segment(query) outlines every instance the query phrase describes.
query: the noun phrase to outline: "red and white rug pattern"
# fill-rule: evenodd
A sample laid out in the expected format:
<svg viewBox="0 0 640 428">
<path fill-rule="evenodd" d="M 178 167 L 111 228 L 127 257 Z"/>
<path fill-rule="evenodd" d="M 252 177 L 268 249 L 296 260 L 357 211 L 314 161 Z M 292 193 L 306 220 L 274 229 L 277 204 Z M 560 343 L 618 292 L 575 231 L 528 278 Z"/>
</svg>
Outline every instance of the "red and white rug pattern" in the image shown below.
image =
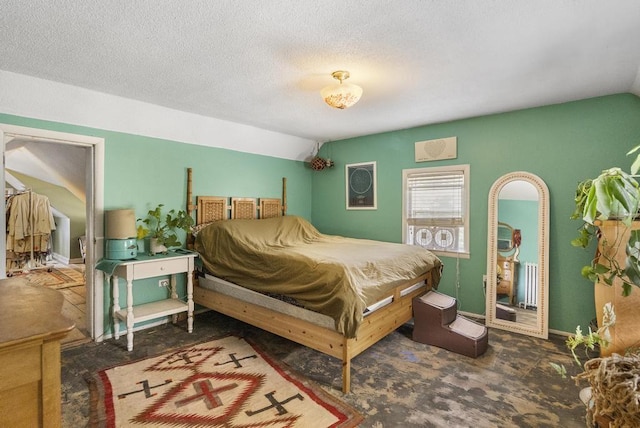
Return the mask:
<svg viewBox="0 0 640 428">
<path fill-rule="evenodd" d="M 356 411 L 315 385 L 304 381 L 277 364 L 257 348 L 242 338 L 229 336 L 224 338 L 173 351 L 163 355 L 99 371 L 90 380 L 90 389 L 92 393 L 91 426 L 118 427 L 130 426 L 151 427 L 281 427 L 354 427 L 363 419 Z"/>
</svg>

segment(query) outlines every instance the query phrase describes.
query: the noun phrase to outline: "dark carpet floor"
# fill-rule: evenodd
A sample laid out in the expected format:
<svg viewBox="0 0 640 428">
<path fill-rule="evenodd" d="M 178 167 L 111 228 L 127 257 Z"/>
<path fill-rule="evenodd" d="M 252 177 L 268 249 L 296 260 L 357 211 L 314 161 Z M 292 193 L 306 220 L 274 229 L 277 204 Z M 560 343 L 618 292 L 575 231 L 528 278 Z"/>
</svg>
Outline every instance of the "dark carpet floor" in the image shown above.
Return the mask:
<svg viewBox="0 0 640 428">
<path fill-rule="evenodd" d="M 565 427 L 585 427 L 584 408 L 578 397 L 580 387 L 570 378 L 562 379 L 550 366 L 550 362 L 563 363 L 571 375 L 581 370 L 573 361 L 564 344 L 565 338 L 558 336 L 543 340 L 492 329 L 489 333 L 489 349 L 481 357 L 474 359 L 411 340 L 412 326 L 404 326 L 352 360 L 352 392 L 344 396 L 341 391 L 341 363 L 335 359 L 214 312 L 196 314 L 193 334 L 186 333 L 186 323 L 169 324 L 137 332 L 134 337 L 134 351 L 126 351 L 126 335 L 117 341 L 110 339 L 100 343 L 89 343 L 64 350 L 62 354 L 63 427 L 88 427 L 89 395 L 85 375 L 106 367 L 163 353 L 167 350 L 205 341 L 228 334 L 249 338 L 277 360 L 282 361 L 294 371 L 320 384 L 323 388 L 356 408 L 365 417 L 361 427 Z"/>
</svg>

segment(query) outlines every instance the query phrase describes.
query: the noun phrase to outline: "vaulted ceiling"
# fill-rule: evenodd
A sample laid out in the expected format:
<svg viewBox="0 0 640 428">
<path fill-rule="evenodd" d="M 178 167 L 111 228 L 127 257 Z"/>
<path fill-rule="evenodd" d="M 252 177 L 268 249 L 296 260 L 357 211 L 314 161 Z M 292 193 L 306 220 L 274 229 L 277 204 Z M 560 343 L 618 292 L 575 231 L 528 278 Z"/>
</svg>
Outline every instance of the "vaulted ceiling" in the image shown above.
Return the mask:
<svg viewBox="0 0 640 428">
<path fill-rule="evenodd" d="M 5 178 L 10 186 L 20 191 L 27 186 L 10 173 L 14 171 L 31 177 L 66 189 L 81 202 L 86 202 L 86 195 L 85 191 L 86 183 L 86 154 L 84 148 L 72 145 L 55 143 L 33 139 L 18 137 L 10 137 L 5 142 L 5 167 L 9 171 L 5 171 Z"/>
<path fill-rule="evenodd" d="M 202 115 L 236 122 L 322 142 L 445 121 L 624 92 L 640 93 L 640 1 L 634 0 L 450 0 L 444 1 L 410 0 L 395 1 L 383 0 L 270 0 L 135 0 L 88 1 L 84 0 L 3 0 L 0 9 L 0 69 L 91 89 Z M 326 106 L 318 94 L 321 88 L 332 83 L 331 72 L 342 68 L 351 72 L 350 82 L 364 87 L 363 99 L 350 109 L 339 110 Z"/>
</svg>

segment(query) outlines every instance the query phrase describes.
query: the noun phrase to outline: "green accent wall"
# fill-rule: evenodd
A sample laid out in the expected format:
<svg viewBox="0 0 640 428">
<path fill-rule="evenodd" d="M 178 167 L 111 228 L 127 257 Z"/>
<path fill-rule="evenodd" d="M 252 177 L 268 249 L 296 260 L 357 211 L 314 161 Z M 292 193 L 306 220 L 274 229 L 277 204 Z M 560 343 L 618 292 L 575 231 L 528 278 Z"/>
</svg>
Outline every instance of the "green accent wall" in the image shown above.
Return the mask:
<svg viewBox="0 0 640 428">
<path fill-rule="evenodd" d="M 4 114 L 0 114 L 0 122 L 15 125 L 105 138 L 105 175 L 104 204 L 105 210 L 121 208 L 134 208 L 138 217 L 144 216 L 148 210 L 162 202 L 167 208 L 185 209 L 186 199 L 187 168 L 193 168 L 193 196 L 201 195 L 281 197 L 282 177 L 287 177 L 288 213 L 311 219 L 311 180 L 310 169 L 302 162 L 246 153 L 155 138 L 66 124 Z M 223 137 L 212 136 L 212 140 Z"/>
<path fill-rule="evenodd" d="M 319 155 L 332 158 L 335 168 L 313 173 L 312 222 L 324 233 L 402 242 L 402 169 L 461 164 L 470 164 L 470 259 L 442 257 L 445 269 L 439 290 L 459 298 L 460 310 L 484 315 L 485 300 L 481 276 L 486 273 L 488 193 L 493 182 L 505 173 L 513 171 L 528 171 L 541 177 L 549 187 L 550 201 L 549 285 L 550 289 L 549 327 L 554 330 L 573 332 L 578 324 L 585 327 L 595 315 L 592 284 L 580 276 L 580 268 L 591 261 L 595 248 L 584 250 L 573 248 L 570 243 L 580 224 L 569 219 L 572 212 L 575 187 L 582 179 L 597 176 L 605 167 L 620 166 L 628 172 L 631 162 L 625 153 L 640 143 L 640 99 L 632 94 L 621 94 L 444 123 L 326 143 L 321 148 Z M 345 164 L 377 161 L 378 209 L 373 211 L 354 211 L 345 209 Z M 414 157 L 414 142 L 457 136 L 457 159 L 416 163 Z"/>
<path fill-rule="evenodd" d="M 146 216 L 147 211 L 162 203 L 166 209 L 184 209 L 186 204 L 187 167 L 193 168 L 193 195 L 256 197 L 282 197 L 282 177 L 287 177 L 287 199 L 288 213 L 298 215 L 311 220 L 311 171 L 303 162 L 245 153 L 142 136 L 8 115 L 0 113 L 0 122 L 15 125 L 105 138 L 104 209 L 134 208 L 138 219 Z M 134 293 L 136 302 L 141 303 L 161 299 L 166 290 L 159 287 L 155 279 L 136 282 Z M 105 286 L 105 334 L 110 334 L 112 321 L 109 312 L 111 293 L 109 288 Z M 126 296 L 125 283 L 120 281 L 120 296 Z M 178 290 L 179 295 L 184 295 L 184 282 L 180 280 Z M 224 137 L 212 136 L 212 140 Z"/>
<path fill-rule="evenodd" d="M 186 199 L 186 168 L 193 167 L 193 195 L 280 196 L 282 176 L 288 177 L 288 212 L 308 218 L 324 233 L 397 242 L 401 241 L 402 169 L 462 164 L 471 164 L 470 237 L 470 259 L 442 257 L 446 267 L 439 290 L 459 298 L 460 310 L 480 314 L 485 313 L 482 275 L 486 273 L 487 201 L 490 187 L 499 176 L 512 171 L 527 171 L 538 175 L 547 183 L 550 193 L 550 249 L 549 260 L 550 304 L 549 316 L 551 329 L 572 333 L 578 323 L 585 327 L 595 315 L 592 285 L 580 276 L 580 268 L 591 261 L 595 249 L 579 250 L 569 244 L 580 224 L 568 219 L 572 212 L 575 186 L 582 179 L 595 176 L 603 169 L 619 165 L 628 171 L 631 161 L 626 156 L 627 151 L 640 143 L 640 99 L 630 93 L 407 129 L 327 143 L 322 146 L 320 155 L 334 160 L 335 168 L 313 172 L 302 162 L 281 159 L 85 127 L 0 114 L 0 122 L 105 138 L 105 209 L 134 208 L 139 218 L 160 202 L 168 208 L 183 209 Z M 376 210 L 345 210 L 345 164 L 377 161 L 378 206 Z M 458 137 L 457 159 L 417 163 L 414 159 L 414 142 L 451 136 Z M 151 300 L 160 292 L 156 284 L 141 298 Z M 110 325 L 108 311 L 105 307 L 105 327 Z M 106 289 L 105 302 L 110 302 L 110 294 Z"/>
</svg>

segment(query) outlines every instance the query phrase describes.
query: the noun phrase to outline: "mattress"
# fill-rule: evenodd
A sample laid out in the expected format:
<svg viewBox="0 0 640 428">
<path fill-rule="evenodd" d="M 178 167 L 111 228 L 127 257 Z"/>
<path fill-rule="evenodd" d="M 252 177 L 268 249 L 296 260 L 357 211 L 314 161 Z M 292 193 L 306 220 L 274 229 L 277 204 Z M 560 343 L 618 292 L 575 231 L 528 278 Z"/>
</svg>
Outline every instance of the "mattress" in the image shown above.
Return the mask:
<svg viewBox="0 0 640 428">
<path fill-rule="evenodd" d="M 230 220 L 215 222 L 199 231 L 196 237 L 195 246 L 207 271 L 217 277 L 260 293 L 282 294 L 293 298 L 306 308 L 334 319 L 336 331 L 353 338 L 368 306 L 375 304 L 389 295 L 392 289 L 432 270 L 435 288 L 440 278 L 441 262 L 432 252 L 416 246 L 320 234 L 308 221 L 296 216 L 285 216 L 276 218 L 256 220 Z"/>
<path fill-rule="evenodd" d="M 318 326 L 326 328 L 330 330 L 335 330 L 335 322 L 331 317 L 306 309 L 303 307 L 291 304 L 276 297 L 263 294 L 238 285 L 209 274 L 204 274 L 204 281 L 202 278 L 198 283 L 200 287 L 259 306 L 306 321 Z M 363 319 L 393 302 L 393 297 L 387 297 L 367 307 L 363 314 Z M 412 292 L 425 286 L 425 281 L 421 280 L 407 287 L 401 291 L 400 295 L 404 296 Z"/>
</svg>

